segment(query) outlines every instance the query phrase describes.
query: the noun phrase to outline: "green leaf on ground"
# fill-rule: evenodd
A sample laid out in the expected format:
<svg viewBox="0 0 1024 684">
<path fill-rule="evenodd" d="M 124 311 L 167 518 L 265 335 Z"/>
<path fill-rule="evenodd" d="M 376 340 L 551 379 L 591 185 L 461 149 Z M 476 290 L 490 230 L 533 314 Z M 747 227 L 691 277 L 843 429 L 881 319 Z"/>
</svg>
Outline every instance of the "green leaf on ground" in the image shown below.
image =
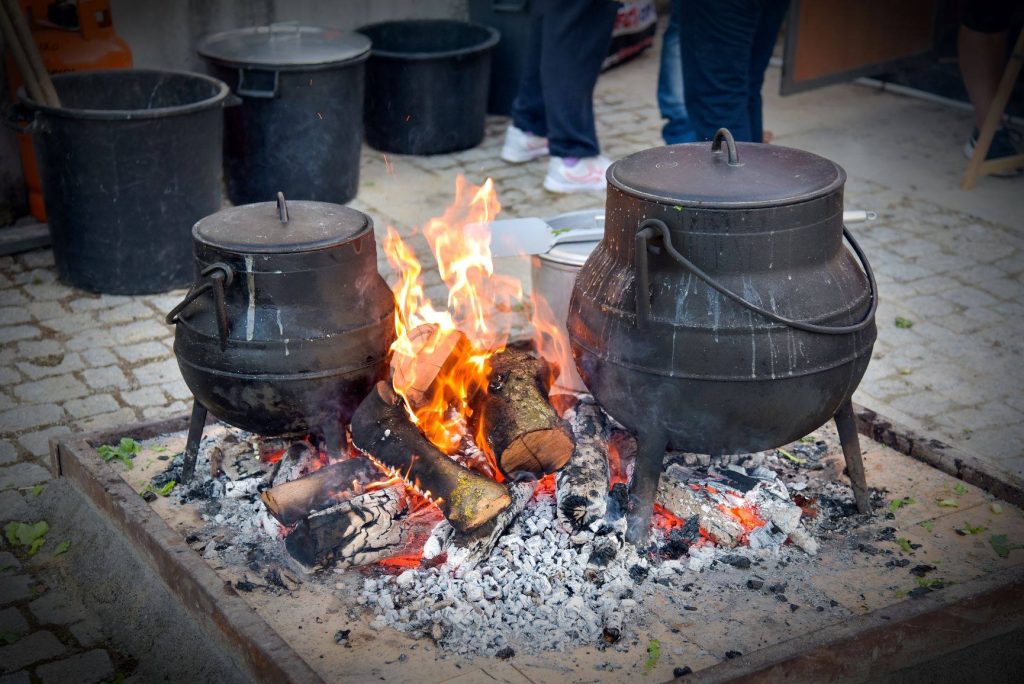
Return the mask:
<svg viewBox="0 0 1024 684">
<path fill-rule="evenodd" d="M 959 503 L 954 499 L 948 498 L 943 499 L 937 499 L 936 502 L 939 507 L 943 507 L 954 508 L 959 507 Z"/>
<path fill-rule="evenodd" d="M 783 456 L 789 460 L 799 465 L 803 465 L 807 463 L 805 459 L 798 457 L 794 455 L 788 451 L 782 448 L 778 448 L 777 451 Z"/>
<path fill-rule="evenodd" d="M 1008 539 L 1008 536 L 1004 534 L 990 536 L 990 544 L 1000 558 L 1008 558 L 1011 551 L 1020 549 L 1024 549 L 1024 544 L 1011 543 Z"/>
<path fill-rule="evenodd" d="M 64 554 L 70 548 L 71 544 L 71 540 L 66 540 L 58 544 L 54 552 L 54 556 Z"/>
<path fill-rule="evenodd" d="M 0 630 L 0 644 L 9 645 L 16 643 L 22 638 L 22 634 L 13 630 Z"/>
<path fill-rule="evenodd" d="M 104 461 L 109 462 L 113 460 L 117 460 L 123 463 L 127 469 L 132 469 L 134 465 L 133 459 L 140 449 L 139 443 L 130 438 L 122 438 L 116 446 L 110 445 L 102 445 L 96 449 L 98 454 Z"/>
<path fill-rule="evenodd" d="M 914 322 L 908 319 L 901 317 L 897 316 L 895 319 L 895 325 L 897 328 L 906 329 L 913 328 Z"/>
<path fill-rule="evenodd" d="M 815 436 L 811 435 L 806 435 L 803 437 L 801 437 L 799 441 L 804 444 L 811 444 L 816 442 Z"/>
<path fill-rule="evenodd" d="M 934 531 L 934 521 L 930 520 L 924 520 L 926 521 L 919 522 L 918 525 L 923 528 L 930 533 Z"/>
<path fill-rule="evenodd" d="M 659 640 L 655 639 L 651 639 L 647 648 L 647 658 L 643 666 L 645 673 L 650 672 L 657 664 L 660 658 L 661 652 L 661 645 Z"/>
<path fill-rule="evenodd" d="M 938 586 L 945 586 L 951 583 L 939 578 L 931 578 L 919 577 L 915 579 L 919 586 L 925 588 L 932 588 Z"/>
<path fill-rule="evenodd" d="M 1003 508 L 1001 504 L 994 502 L 990 504 L 990 509 L 992 513 L 996 514 L 1000 514 L 1003 512 Z"/>
<path fill-rule="evenodd" d="M 33 496 L 39 496 L 45 490 L 45 485 L 41 484 L 37 484 L 29 489 L 29 493 Z"/>
<path fill-rule="evenodd" d="M 38 540 L 44 538 L 49 529 L 47 521 L 40 521 L 32 524 L 17 522 L 11 522 L 6 525 L 4 529 L 6 538 L 11 545 L 30 546 Z"/>
<path fill-rule="evenodd" d="M 896 542 L 905 553 L 911 553 L 912 549 L 910 545 L 910 540 L 901 537 L 896 539 Z"/>
<path fill-rule="evenodd" d="M 896 499 L 892 500 L 889 505 L 889 510 L 894 513 L 899 509 L 905 506 L 908 506 L 916 503 L 916 500 L 912 497 L 903 497 L 905 498 Z"/>
<path fill-rule="evenodd" d="M 962 496 L 968 492 L 968 488 L 962 483 L 957 483 L 953 490 L 957 496 Z"/>
</svg>

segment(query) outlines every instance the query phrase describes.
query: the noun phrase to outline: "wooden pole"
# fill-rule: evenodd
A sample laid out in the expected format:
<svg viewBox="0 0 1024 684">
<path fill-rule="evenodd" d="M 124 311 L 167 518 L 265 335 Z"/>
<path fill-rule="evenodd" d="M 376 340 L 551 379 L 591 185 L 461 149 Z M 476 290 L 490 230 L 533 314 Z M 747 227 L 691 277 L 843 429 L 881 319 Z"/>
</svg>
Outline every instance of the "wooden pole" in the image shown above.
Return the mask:
<svg viewBox="0 0 1024 684">
<path fill-rule="evenodd" d="M 5 8 L 23 49 L 44 97 L 44 103 L 52 107 L 61 107 L 60 101 L 32 35 L 31 30 L 19 5 L 17 0 L 3 0 Z"/>
</svg>

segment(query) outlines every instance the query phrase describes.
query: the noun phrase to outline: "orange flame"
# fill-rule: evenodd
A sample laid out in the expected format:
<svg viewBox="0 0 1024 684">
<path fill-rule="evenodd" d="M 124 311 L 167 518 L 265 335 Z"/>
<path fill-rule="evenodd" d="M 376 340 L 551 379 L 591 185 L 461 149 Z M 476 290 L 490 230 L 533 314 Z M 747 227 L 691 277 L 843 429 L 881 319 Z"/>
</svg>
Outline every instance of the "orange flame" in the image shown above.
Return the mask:
<svg viewBox="0 0 1024 684">
<path fill-rule="evenodd" d="M 531 294 L 532 311 L 531 320 L 534 330 L 534 346 L 538 352 L 548 363 L 550 370 L 549 384 L 553 385 L 558 378 L 569 369 L 574 367 L 574 361 L 565 330 L 565 321 L 559 321 L 545 298 L 539 293 L 534 290 Z"/>
<path fill-rule="evenodd" d="M 436 308 L 427 295 L 423 281 L 423 267 L 413 251 L 390 226 L 382 246 L 389 262 L 400 276 L 394 290 L 398 311 L 395 319 L 396 339 L 391 348 L 394 366 L 404 370 L 393 378 L 394 389 L 403 399 L 412 419 L 431 442 L 445 453 L 454 453 L 464 435 L 472 412 L 470 401 L 476 393 L 487 390 L 490 356 L 503 349 L 508 338 L 510 320 L 495 315 L 495 310 L 505 310 L 522 300 L 522 288 L 518 279 L 494 274 L 490 250 L 490 232 L 487 225 L 501 210 L 491 179 L 476 187 L 460 176 L 456 180 L 454 201 L 441 216 L 430 219 L 422 228 L 448 294 L 445 308 Z M 456 345 L 433 382 L 416 376 L 422 372 L 414 361 L 418 358 L 426 358 L 449 343 L 458 332 L 464 334 L 468 344 Z M 486 439 L 477 445 L 487 453 Z M 437 371 L 437 366 L 422 369 Z"/>
</svg>

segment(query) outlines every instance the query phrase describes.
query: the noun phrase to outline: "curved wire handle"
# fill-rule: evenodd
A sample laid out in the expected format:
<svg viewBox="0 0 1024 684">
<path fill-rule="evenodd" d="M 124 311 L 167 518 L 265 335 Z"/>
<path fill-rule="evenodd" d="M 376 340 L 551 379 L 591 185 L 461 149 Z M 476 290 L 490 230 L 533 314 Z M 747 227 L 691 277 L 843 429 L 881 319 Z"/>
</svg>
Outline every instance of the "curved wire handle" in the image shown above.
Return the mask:
<svg viewBox="0 0 1024 684">
<path fill-rule="evenodd" d="M 173 308 L 165 317 L 166 324 L 176 324 L 180 313 L 189 305 L 205 293 L 212 290 L 214 295 L 215 306 L 221 350 L 225 349 L 229 333 L 229 326 L 226 307 L 225 288 L 233 282 L 234 272 L 229 265 L 220 262 L 209 265 L 200 273 L 205 280 L 193 284 L 182 301 Z"/>
<path fill-rule="evenodd" d="M 643 325 L 650 317 L 650 280 L 647 265 L 648 239 L 658 236 L 662 237 L 665 250 L 673 259 L 716 291 L 745 308 L 770 320 L 798 330 L 814 333 L 836 335 L 854 333 L 865 329 L 873 322 L 878 303 L 877 284 L 872 270 L 862 250 L 848 229 L 844 226 L 843 233 L 863 267 L 869 283 L 871 302 L 869 309 L 862 320 L 854 324 L 843 326 L 825 326 L 787 318 L 752 303 L 727 288 L 697 266 L 674 248 L 668 226 L 662 220 L 650 218 L 639 224 L 635 242 L 639 282 L 636 309 L 638 324 Z"/>
</svg>

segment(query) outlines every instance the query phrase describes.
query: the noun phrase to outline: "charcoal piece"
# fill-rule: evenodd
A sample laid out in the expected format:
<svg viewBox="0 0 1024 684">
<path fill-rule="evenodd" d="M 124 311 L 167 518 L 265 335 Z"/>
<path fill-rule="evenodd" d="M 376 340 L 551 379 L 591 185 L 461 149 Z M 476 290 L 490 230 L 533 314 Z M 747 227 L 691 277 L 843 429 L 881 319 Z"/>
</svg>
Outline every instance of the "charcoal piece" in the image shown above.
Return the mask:
<svg viewBox="0 0 1024 684">
<path fill-rule="evenodd" d="M 877 548 L 868 544 L 860 543 L 857 547 L 858 551 L 874 556 L 879 554 L 880 550 Z"/>
<path fill-rule="evenodd" d="M 905 558 L 898 559 L 891 559 L 886 563 L 886 567 L 905 567 L 909 566 L 911 561 Z"/>
<path fill-rule="evenodd" d="M 911 574 L 918 577 L 925 577 L 926 574 L 936 569 L 936 566 L 925 564 L 921 564 L 914 567 L 910 570 Z"/>
<path fill-rule="evenodd" d="M 251 592 L 258 586 L 254 583 L 249 581 L 243 577 L 243 579 L 239 580 L 234 583 L 234 587 L 239 590 L 245 592 Z"/>
<path fill-rule="evenodd" d="M 774 598 L 778 601 L 784 603 L 788 603 L 788 599 L 786 595 L 784 594 L 774 594 Z"/>
<path fill-rule="evenodd" d="M 730 660 L 740 656 L 742 656 L 742 652 L 732 650 L 725 652 L 725 657 Z"/>
<path fill-rule="evenodd" d="M 337 644 L 341 644 L 349 641 L 351 630 L 349 629 L 345 629 L 343 630 L 339 630 L 335 633 L 334 638 L 334 642 Z"/>
<path fill-rule="evenodd" d="M 602 637 L 603 641 L 609 644 L 614 644 L 620 639 L 621 633 L 620 629 L 613 627 L 605 627 L 602 633 Z"/>
<path fill-rule="evenodd" d="M 764 585 L 764 581 L 760 579 L 752 579 L 747 580 L 746 586 L 750 589 L 755 590 L 760 590 Z"/>
<path fill-rule="evenodd" d="M 727 486 L 744 494 L 752 490 L 762 483 L 762 479 L 754 477 L 726 468 L 722 470 L 715 470 L 708 474 L 713 478 L 719 480 Z"/>
<path fill-rule="evenodd" d="M 791 603 L 790 602 L 789 607 L 790 611 L 793 612 L 797 611 L 799 608 L 799 606 L 795 604 Z"/>
<path fill-rule="evenodd" d="M 751 562 L 749 558 L 736 554 L 731 554 L 721 558 L 724 562 L 738 569 L 749 569 L 751 566 Z"/>
<path fill-rule="evenodd" d="M 924 586 L 918 587 L 908 592 L 908 596 L 912 598 L 919 598 L 926 595 L 932 593 L 932 588 Z"/>
<path fill-rule="evenodd" d="M 673 676 L 677 678 L 692 674 L 692 669 L 688 666 L 681 667 L 675 667 L 673 670 Z"/>
<path fill-rule="evenodd" d="M 278 569 L 272 568 L 265 574 L 264 578 L 267 583 L 278 588 L 287 589 L 287 587 Z"/>
<path fill-rule="evenodd" d="M 611 488 L 608 498 L 607 514 L 610 519 L 618 518 L 625 514 L 628 510 L 628 486 L 623 482 L 617 482 Z"/>
<path fill-rule="evenodd" d="M 883 541 L 896 541 L 897 530 L 892 527 L 886 527 L 881 530 L 876 540 L 880 542 Z"/>
<path fill-rule="evenodd" d="M 788 582 L 778 583 L 772 584 L 768 586 L 769 591 L 776 594 L 781 594 L 786 590 L 788 586 Z"/>
<path fill-rule="evenodd" d="M 506 646 L 500 650 L 495 653 L 496 657 L 503 660 L 507 660 L 514 657 L 515 653 L 514 649 L 510 646 Z"/>
<path fill-rule="evenodd" d="M 613 537 L 606 537 L 595 541 L 589 559 L 590 564 L 600 567 L 605 567 L 616 557 L 618 549 L 618 543 Z"/>
<path fill-rule="evenodd" d="M 642 583 L 647 577 L 649 573 L 649 568 L 637 564 L 630 567 L 629 570 L 629 575 L 634 582 L 638 584 Z"/>
<path fill-rule="evenodd" d="M 148 503 L 155 501 L 158 497 L 152 490 L 146 490 L 141 493 L 141 498 Z"/>
</svg>

